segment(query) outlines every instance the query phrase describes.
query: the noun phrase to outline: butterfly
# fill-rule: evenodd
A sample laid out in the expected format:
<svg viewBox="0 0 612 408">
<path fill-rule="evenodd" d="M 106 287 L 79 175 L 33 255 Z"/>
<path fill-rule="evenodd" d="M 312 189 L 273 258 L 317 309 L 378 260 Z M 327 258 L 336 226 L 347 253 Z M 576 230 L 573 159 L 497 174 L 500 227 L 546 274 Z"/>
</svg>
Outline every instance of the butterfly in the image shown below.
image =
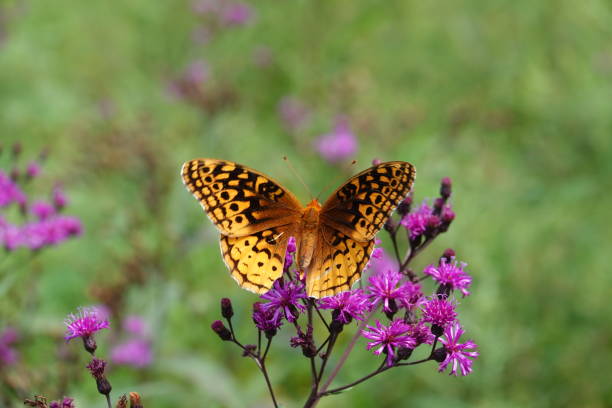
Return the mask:
<svg viewBox="0 0 612 408">
<path fill-rule="evenodd" d="M 260 294 L 267 292 L 282 274 L 287 246 L 290 236 L 296 239 L 296 263 L 301 275 L 305 274 L 307 296 L 318 298 L 330 296 L 348 290 L 360 277 L 369 260 L 374 247 L 374 238 L 396 207 L 410 193 L 416 174 L 414 166 L 407 162 L 395 161 L 377 164 L 352 177 L 334 192 L 322 206 L 315 198 L 305 208 L 293 194 L 269 177 L 245 166 L 230 161 L 211 159 L 194 159 L 183 164 L 181 172 L 184 184 L 200 203 L 206 213 L 220 233 L 220 246 L 224 261 L 232 276 L 242 288 Z"/>
</svg>

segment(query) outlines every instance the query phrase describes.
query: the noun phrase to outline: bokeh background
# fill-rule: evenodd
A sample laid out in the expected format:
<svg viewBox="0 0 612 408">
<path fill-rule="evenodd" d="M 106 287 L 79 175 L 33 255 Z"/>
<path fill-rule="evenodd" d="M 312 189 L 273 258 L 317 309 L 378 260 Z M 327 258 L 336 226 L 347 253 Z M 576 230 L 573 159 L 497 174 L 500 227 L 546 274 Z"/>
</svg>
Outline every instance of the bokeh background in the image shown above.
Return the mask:
<svg viewBox="0 0 612 408">
<path fill-rule="evenodd" d="M 211 332 L 209 324 L 219 316 L 218 299 L 232 297 L 245 338 L 253 335 L 248 311 L 256 296 L 239 289 L 227 273 L 218 252 L 217 233 L 179 180 L 180 165 L 195 156 L 223 158 L 249 165 L 277 179 L 306 202 L 311 196 L 281 158 L 286 155 L 314 194 L 325 194 L 375 159 L 410 161 L 419 169 L 414 198 L 435 197 L 441 177 L 452 177 L 455 222 L 420 258 L 420 267 L 434 260 L 445 247 L 453 247 L 474 278 L 473 294 L 460 302 L 460 318 L 482 353 L 469 377 L 457 378 L 437 373 L 434 363 L 391 372 L 321 402 L 320 407 L 410 406 L 415 407 L 612 407 L 612 325 L 610 251 L 611 245 L 612 7 L 608 1 L 481 1 L 261 0 L 248 4 L 229 1 L 162 1 L 128 0 L 108 2 L 2 0 L 0 7 L 0 165 L 5 173 L 36 160 L 43 171 L 25 187 L 29 197 L 44 199 L 58 182 L 71 200 L 64 212 L 81 219 L 83 235 L 37 253 L 24 249 L 0 254 L 0 331 L 13 327 L 20 335 L 12 347 L 20 356 L 15 364 L 1 366 L 0 404 L 18 407 L 27 395 L 74 396 L 79 407 L 105 406 L 83 366 L 88 362 L 79 344 L 63 342 L 63 318 L 81 305 L 108 305 L 112 328 L 99 335 L 100 355 L 108 358 L 112 346 L 133 338 L 124 321 L 141 319 L 140 335 L 152 353 L 138 364 L 114 364 L 109 375 L 115 394 L 138 390 L 147 407 L 193 406 L 212 407 L 270 406 L 269 398 L 256 366 Z M 299 352 L 278 342 L 269 360 L 272 379 L 285 406 L 300 406 L 308 392 L 308 369 Z M 339 124 L 356 139 L 356 150 L 331 161 L 317 149 L 322 135 L 332 134 Z M 377 364 L 361 344 L 337 385 L 351 381 Z M 19 162 L 12 160 L 12 144 L 21 143 Z M 6 210 L 2 216 L 17 223 L 19 212 Z"/>
</svg>

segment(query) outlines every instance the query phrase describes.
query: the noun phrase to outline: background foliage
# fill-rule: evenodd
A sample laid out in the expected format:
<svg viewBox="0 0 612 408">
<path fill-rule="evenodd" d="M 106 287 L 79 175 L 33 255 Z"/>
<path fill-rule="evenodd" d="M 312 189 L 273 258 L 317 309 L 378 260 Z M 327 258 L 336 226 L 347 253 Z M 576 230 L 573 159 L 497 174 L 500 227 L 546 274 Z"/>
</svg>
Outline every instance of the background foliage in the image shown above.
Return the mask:
<svg viewBox="0 0 612 408">
<path fill-rule="evenodd" d="M 313 192 L 327 193 L 355 170 L 365 168 L 373 158 L 411 161 L 417 168 L 416 198 L 435 196 L 441 176 L 450 176 L 454 183 L 455 223 L 420 260 L 424 266 L 448 246 L 455 249 L 474 277 L 473 295 L 462 302 L 463 321 L 482 352 L 472 375 L 460 379 L 436 373 L 434 364 L 389 373 L 321 403 L 321 407 L 411 406 L 600 407 L 612 405 L 609 372 L 612 365 L 612 311 L 608 303 L 612 278 L 609 265 L 612 158 L 609 150 L 612 131 L 612 9 L 608 1 L 459 1 L 455 2 L 262 0 L 252 3 L 253 17 L 243 25 L 215 29 L 207 40 L 194 38 L 207 19 L 184 1 L 81 2 L 73 0 L 45 2 L 3 0 L 0 7 L 0 137 L 4 170 L 10 165 L 6 158 L 8 146 L 21 141 L 25 157 L 35 157 L 44 147 L 50 150 L 39 184 L 62 180 L 71 199 L 71 212 L 81 217 L 85 228 L 84 236 L 33 257 L 21 252 L 1 255 L 0 290 L 0 328 L 10 325 L 20 329 L 20 366 L 9 375 L 28 391 L 58 397 L 58 391 L 75 397 L 82 408 L 104 404 L 83 367 L 87 360 L 77 345 L 62 346 L 63 317 L 80 305 L 107 303 L 119 317 L 129 314 L 143 315 L 151 330 L 154 360 L 145 370 L 119 366 L 109 374 L 116 392 L 140 391 L 147 406 L 265 406 L 269 403 L 262 379 L 253 364 L 218 339 L 208 326 L 219 315 L 218 298 L 231 296 L 247 329 L 253 295 L 240 290 L 230 279 L 219 255 L 215 230 L 183 187 L 178 173 L 182 161 L 197 157 L 219 157 L 247 164 L 276 178 L 307 202 L 309 195 L 285 166 L 281 156 L 287 155 Z M 289 407 L 304 401 L 308 370 L 298 351 L 278 346 L 268 364 L 280 398 Z M 356 166 L 328 164 L 313 149 L 315 138 L 330 130 L 338 114 L 347 118 L 359 141 Z M 311 111 L 308 127 L 289 132 L 277 113 L 280 100 L 288 95 L 298 99 Z M 198 97 L 168 90 L 194 61 L 204 61 L 210 70 Z M 373 357 L 363 352 L 338 377 L 342 384 L 374 366 Z M 109 331 L 98 337 L 102 355 L 115 335 Z M 66 370 L 76 374 L 77 381 L 62 385 Z"/>
</svg>

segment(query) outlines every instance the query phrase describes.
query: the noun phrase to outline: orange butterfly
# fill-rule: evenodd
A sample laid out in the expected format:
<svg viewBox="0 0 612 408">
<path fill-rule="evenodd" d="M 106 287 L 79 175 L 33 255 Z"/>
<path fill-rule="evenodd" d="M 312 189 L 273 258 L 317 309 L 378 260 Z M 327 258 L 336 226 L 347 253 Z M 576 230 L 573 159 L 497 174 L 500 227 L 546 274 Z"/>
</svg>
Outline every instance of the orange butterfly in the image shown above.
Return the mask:
<svg viewBox="0 0 612 408">
<path fill-rule="evenodd" d="M 223 258 L 232 276 L 241 287 L 259 294 L 267 292 L 282 274 L 285 254 L 289 237 L 295 237 L 297 246 L 297 266 L 306 276 L 306 290 L 310 297 L 324 297 L 348 290 L 360 277 L 370 258 L 374 245 L 374 238 L 395 208 L 409 194 L 416 175 L 415 168 L 410 163 L 397 161 L 378 164 L 354 176 L 334 192 L 323 205 L 314 199 L 304 208 L 296 197 L 269 177 L 247 167 L 233 162 L 213 159 L 196 159 L 185 163 L 182 168 L 183 181 L 192 194 L 199 200 L 206 213 L 221 233 L 220 242 Z"/>
</svg>

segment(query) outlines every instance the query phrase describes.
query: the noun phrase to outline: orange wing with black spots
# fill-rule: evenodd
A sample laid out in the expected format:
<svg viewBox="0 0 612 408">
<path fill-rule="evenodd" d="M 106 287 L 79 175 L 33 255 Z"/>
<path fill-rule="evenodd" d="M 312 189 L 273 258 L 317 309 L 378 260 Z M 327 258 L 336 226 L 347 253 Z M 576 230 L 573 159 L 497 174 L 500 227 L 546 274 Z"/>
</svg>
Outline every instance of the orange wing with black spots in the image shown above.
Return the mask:
<svg viewBox="0 0 612 408">
<path fill-rule="evenodd" d="M 350 289 L 353 284 L 360 279 L 363 270 L 369 261 L 374 245 L 374 238 L 397 206 L 410 192 L 416 175 L 415 168 L 409 162 L 385 162 L 374 166 L 354 176 L 332 194 L 321 209 L 319 239 L 307 277 L 307 289 L 309 296 L 318 297 L 330 296 Z"/>
<path fill-rule="evenodd" d="M 297 222 L 301 214 L 302 207 L 297 198 L 278 183 L 267 176 L 249 168 L 232 162 L 212 159 L 197 159 L 185 163 L 182 168 L 182 175 L 184 183 L 192 194 L 196 197 L 213 223 L 224 236 L 241 237 L 273 227 Z"/>
<path fill-rule="evenodd" d="M 382 227 L 398 204 L 407 196 L 411 189 L 416 176 L 416 169 L 408 162 L 393 161 L 376 165 L 354 176 L 332 194 L 324 204 L 321 211 L 321 223 L 342 232 L 358 242 L 370 241 Z"/>
<path fill-rule="evenodd" d="M 224 260 L 232 276 L 241 287 L 259 294 L 267 292 L 272 286 L 273 282 L 282 275 L 284 258 L 289 236 L 295 234 L 294 230 L 301 216 L 302 206 L 294 196 L 269 177 L 244 166 L 232 162 L 212 159 L 195 159 L 184 164 L 182 170 L 184 184 L 199 201 L 210 219 L 221 233 L 220 244 Z"/>
</svg>

